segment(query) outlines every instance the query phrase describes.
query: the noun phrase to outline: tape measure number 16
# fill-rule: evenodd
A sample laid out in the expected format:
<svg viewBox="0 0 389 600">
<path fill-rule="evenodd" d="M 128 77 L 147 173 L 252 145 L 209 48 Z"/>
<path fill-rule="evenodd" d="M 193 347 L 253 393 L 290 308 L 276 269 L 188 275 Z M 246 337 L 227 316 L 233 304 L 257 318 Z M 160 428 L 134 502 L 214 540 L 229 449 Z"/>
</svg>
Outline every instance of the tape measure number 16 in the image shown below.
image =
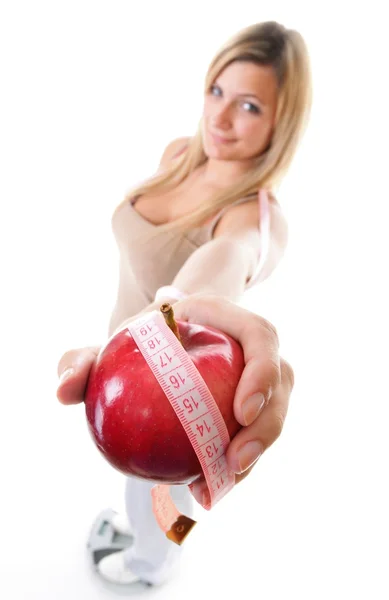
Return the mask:
<svg viewBox="0 0 389 600">
<path fill-rule="evenodd" d="M 154 311 L 128 324 L 128 329 L 176 414 L 188 437 L 201 465 L 209 493 L 209 501 L 203 501 L 202 505 L 207 511 L 232 489 L 235 483 L 235 473 L 229 469 L 225 454 L 230 441 L 229 433 L 219 409 L 205 382 L 186 351 L 176 336 L 166 323 L 160 311 Z M 169 491 L 170 485 L 158 484 L 152 490 L 152 501 L 154 514 L 160 527 L 171 540 L 180 545 L 193 527 L 196 521 L 180 514 L 173 502 Z"/>
</svg>

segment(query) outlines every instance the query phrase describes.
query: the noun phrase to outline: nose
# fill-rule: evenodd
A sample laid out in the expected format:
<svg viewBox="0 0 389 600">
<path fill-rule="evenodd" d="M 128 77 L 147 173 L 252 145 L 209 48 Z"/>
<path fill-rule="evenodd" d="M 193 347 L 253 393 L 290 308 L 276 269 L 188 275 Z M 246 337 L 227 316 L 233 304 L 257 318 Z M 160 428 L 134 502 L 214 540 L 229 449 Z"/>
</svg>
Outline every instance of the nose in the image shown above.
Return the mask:
<svg viewBox="0 0 389 600">
<path fill-rule="evenodd" d="M 227 130 L 231 128 L 232 122 L 232 118 L 231 107 L 227 103 L 223 104 L 220 103 L 214 110 L 213 114 L 211 118 L 212 126 L 220 130 Z"/>
</svg>

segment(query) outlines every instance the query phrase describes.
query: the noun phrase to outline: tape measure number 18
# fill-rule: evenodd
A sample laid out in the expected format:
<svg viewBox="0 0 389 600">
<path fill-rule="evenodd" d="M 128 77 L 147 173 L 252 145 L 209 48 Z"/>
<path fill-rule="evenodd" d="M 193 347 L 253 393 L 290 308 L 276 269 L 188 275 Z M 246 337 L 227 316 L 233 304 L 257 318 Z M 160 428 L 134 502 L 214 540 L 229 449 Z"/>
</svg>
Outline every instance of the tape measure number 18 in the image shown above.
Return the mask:
<svg viewBox="0 0 389 600">
<path fill-rule="evenodd" d="M 202 468 L 209 492 L 209 500 L 202 503 L 203 508 L 209 510 L 235 485 L 235 473 L 229 469 L 225 455 L 230 439 L 227 428 L 218 407 L 205 382 L 186 351 L 176 336 L 166 323 L 160 311 L 154 311 L 128 324 L 128 329 L 173 408 L 190 441 Z M 174 504 L 169 492 L 170 485 L 158 484 L 152 490 L 152 499 L 154 513 L 160 527 L 171 540 L 178 544 L 182 543 L 196 522 L 180 513 Z"/>
</svg>

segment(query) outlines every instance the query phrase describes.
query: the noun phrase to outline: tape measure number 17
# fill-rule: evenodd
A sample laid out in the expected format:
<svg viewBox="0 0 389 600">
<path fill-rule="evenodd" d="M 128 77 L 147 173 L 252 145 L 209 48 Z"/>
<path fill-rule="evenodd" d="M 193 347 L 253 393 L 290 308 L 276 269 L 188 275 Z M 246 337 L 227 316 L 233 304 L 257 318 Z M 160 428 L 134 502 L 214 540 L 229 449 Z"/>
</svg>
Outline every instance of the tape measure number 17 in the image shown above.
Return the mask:
<svg viewBox="0 0 389 600">
<path fill-rule="evenodd" d="M 209 511 L 235 484 L 235 473 L 229 469 L 225 455 L 230 439 L 227 428 L 218 407 L 205 382 L 186 351 L 176 336 L 166 323 L 164 318 L 160 312 L 154 311 L 128 324 L 128 329 L 152 372 L 172 406 L 191 443 L 200 463 L 209 491 L 209 501 L 203 501 L 202 506 Z M 171 540 L 178 544 L 182 543 L 196 522 L 178 512 L 170 495 L 168 485 L 157 484 L 152 490 L 153 510 L 160 527 Z"/>
</svg>

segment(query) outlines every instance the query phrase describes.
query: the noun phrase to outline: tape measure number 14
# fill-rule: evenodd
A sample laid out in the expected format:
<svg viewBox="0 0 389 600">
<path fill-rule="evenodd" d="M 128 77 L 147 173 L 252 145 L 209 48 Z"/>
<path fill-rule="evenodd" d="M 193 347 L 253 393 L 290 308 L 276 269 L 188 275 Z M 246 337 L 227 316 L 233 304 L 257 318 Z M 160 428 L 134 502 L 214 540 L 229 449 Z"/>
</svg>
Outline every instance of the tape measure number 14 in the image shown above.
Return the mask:
<svg viewBox="0 0 389 600">
<path fill-rule="evenodd" d="M 225 455 L 230 439 L 224 420 L 215 401 L 202 377 L 177 337 L 166 323 L 161 312 L 154 311 L 128 324 L 128 329 L 152 372 L 172 406 L 191 443 L 200 463 L 209 491 L 209 500 L 202 503 L 203 508 L 209 510 L 235 485 L 235 473 L 229 469 Z M 152 488 L 152 501 L 154 514 L 160 527 L 171 540 L 180 545 L 194 526 L 195 521 L 179 513 L 170 495 L 169 485 L 158 484 Z"/>
</svg>

